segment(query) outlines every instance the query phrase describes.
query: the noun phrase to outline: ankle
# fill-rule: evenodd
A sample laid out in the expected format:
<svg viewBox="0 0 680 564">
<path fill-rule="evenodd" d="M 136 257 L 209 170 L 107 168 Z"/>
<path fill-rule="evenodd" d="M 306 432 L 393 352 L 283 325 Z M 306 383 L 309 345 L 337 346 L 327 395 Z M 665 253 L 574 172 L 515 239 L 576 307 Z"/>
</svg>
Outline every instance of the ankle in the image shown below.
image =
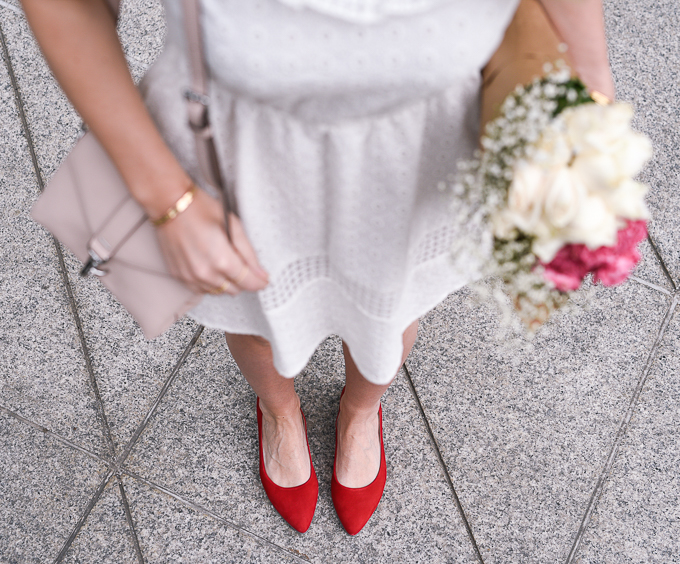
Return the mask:
<svg viewBox="0 0 680 564">
<path fill-rule="evenodd" d="M 259 398 L 259 403 L 263 416 L 268 419 L 277 421 L 290 419 L 294 421 L 300 418 L 300 413 L 301 405 L 299 397 L 296 393 L 287 401 L 280 401 L 278 398 L 276 402 L 268 403 L 261 398 Z"/>
<path fill-rule="evenodd" d="M 346 395 L 340 399 L 339 414 L 339 419 L 340 419 L 349 424 L 366 423 L 377 418 L 380 405 L 380 399 L 375 404 L 361 405 L 357 405 L 346 399 Z"/>
</svg>

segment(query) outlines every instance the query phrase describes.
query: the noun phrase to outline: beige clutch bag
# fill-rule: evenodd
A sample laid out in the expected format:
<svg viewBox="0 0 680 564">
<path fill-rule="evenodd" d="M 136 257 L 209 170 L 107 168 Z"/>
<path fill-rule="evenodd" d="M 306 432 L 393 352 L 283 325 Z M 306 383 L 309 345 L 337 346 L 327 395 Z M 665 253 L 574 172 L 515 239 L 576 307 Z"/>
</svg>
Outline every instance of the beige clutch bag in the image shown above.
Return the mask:
<svg viewBox="0 0 680 564">
<path fill-rule="evenodd" d="M 133 316 L 149 339 L 162 333 L 175 321 L 200 301 L 201 297 L 170 276 L 164 261 L 154 228 L 147 219 L 144 211 L 131 196 L 117 169 L 94 135 L 88 132 L 79 141 L 49 183 L 32 210 L 32 217 L 44 226 L 85 264 L 81 275 L 93 274 L 99 276 L 101 281 Z M 183 0 L 192 83 L 186 93 L 189 125 L 195 134 L 196 148 L 203 183 L 222 195 L 226 218 L 235 207 L 229 194 L 224 191 L 208 117 L 207 78 L 201 44 L 197 0 Z"/>
<path fill-rule="evenodd" d="M 95 137 L 89 133 L 82 137 L 47 186 L 32 210 L 32 217 L 44 226 L 86 265 L 81 273 L 98 275 L 103 285 L 113 293 L 138 322 L 147 338 L 152 338 L 160 334 L 201 299 L 199 295 L 194 293 L 169 275 L 159 247 L 154 228 L 147 219 L 145 213 L 132 197 L 116 168 Z"/>
</svg>

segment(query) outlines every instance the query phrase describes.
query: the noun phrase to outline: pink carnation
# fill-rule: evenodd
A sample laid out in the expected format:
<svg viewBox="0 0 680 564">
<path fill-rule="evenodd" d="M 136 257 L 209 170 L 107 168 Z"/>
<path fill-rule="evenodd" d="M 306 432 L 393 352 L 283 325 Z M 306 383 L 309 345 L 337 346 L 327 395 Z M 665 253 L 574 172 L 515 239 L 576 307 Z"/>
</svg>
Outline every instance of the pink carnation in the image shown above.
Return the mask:
<svg viewBox="0 0 680 564">
<path fill-rule="evenodd" d="M 562 248 L 550 263 L 543 264 L 545 278 L 553 282 L 556 288 L 561 291 L 567 291 L 577 289 L 587 274 L 592 271 L 594 280 L 608 286 L 616 285 L 624 281 L 628 276 L 641 257 L 636 245 L 647 236 L 646 222 L 642 220 L 632 221 L 628 220 L 626 226 L 618 232 L 617 244 L 610 247 L 601 247 L 594 250 L 588 249 L 584 244 L 569 244 Z"/>
<path fill-rule="evenodd" d="M 577 247 L 584 247 L 584 245 L 577 245 L 569 244 L 562 248 L 556 255 L 551 262 L 547 264 L 543 264 L 544 270 L 544 277 L 553 283 L 558 290 L 563 291 L 575 290 L 579 287 L 583 279 L 588 273 L 588 269 L 580 259 L 580 249 Z"/>
</svg>

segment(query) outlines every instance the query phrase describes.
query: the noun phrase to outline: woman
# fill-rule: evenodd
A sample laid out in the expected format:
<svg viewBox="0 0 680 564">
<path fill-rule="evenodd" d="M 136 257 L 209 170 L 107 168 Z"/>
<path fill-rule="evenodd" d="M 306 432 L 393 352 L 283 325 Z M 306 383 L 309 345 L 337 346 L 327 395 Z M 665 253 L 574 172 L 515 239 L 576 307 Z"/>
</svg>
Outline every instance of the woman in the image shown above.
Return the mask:
<svg viewBox="0 0 680 564">
<path fill-rule="evenodd" d="M 171 273 L 206 297 L 190 314 L 201 323 L 225 330 L 229 349 L 257 396 L 261 480 L 273 505 L 292 526 L 303 533 L 310 526 L 319 488 L 307 444 L 305 424 L 291 378 L 302 369 L 318 343 L 331 333 L 342 336 L 347 374 L 337 419 L 332 498 L 341 522 L 349 534 L 358 534 L 377 506 L 385 485 L 380 399 L 414 344 L 418 317 L 477 275 L 473 264 L 451 263 L 448 250 L 454 238 L 465 236 L 465 227 L 449 225 L 446 197 L 436 187 L 475 146 L 480 69 L 492 54 L 516 8 L 517 0 L 346 0 L 203 0 L 201 22 L 207 61 L 212 78 L 211 109 L 224 176 L 237 197 L 240 218 L 230 218 L 231 243 L 227 236 L 220 205 L 200 189 L 188 209 L 156 228 Z M 65 92 L 115 162 L 131 192 L 153 220 L 166 219 L 178 200 L 200 181 L 180 93 L 188 83 L 180 2 L 167 1 L 168 35 L 165 49 L 138 91 L 132 83 L 115 30 L 114 19 L 104 0 L 24 0 L 25 11 L 47 59 Z M 567 45 L 578 72 L 589 87 L 613 98 L 613 86 L 608 66 L 600 0 L 541 0 Z"/>
</svg>

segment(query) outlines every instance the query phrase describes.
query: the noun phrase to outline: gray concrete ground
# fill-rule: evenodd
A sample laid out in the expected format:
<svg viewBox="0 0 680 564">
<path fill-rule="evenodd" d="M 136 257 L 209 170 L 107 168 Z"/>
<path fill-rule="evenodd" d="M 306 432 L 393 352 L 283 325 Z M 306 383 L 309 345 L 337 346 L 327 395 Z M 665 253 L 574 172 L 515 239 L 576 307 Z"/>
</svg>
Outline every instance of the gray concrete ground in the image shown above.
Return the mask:
<svg viewBox="0 0 680 564">
<path fill-rule="evenodd" d="M 329 495 L 333 446 L 333 423 L 343 376 L 340 345 L 336 337 L 325 341 L 296 382 L 308 417 L 312 452 L 320 481 L 320 501 L 311 529 L 302 536 L 286 526 L 267 501 L 257 477 L 257 442 L 254 400 L 218 334 L 184 320 L 154 342 L 146 342 L 132 320 L 96 281 L 77 277 L 77 262 L 28 217 L 31 205 L 75 140 L 79 121 L 43 63 L 17 0 L 0 0 L 0 28 L 4 37 L 0 73 L 0 299 L 0 561 L 5 563 L 240 562 L 355 562 L 618 563 L 680 562 L 680 432 L 680 316 L 678 309 L 680 274 L 680 215 L 678 151 L 680 144 L 680 10 L 677 0 L 605 0 L 607 24 L 619 97 L 635 103 L 637 126 L 652 137 L 657 154 L 642 176 L 651 184 L 651 241 L 644 244 L 644 260 L 631 280 L 617 288 L 596 288 L 588 304 L 556 318 L 540 331 L 532 349 L 510 349 L 497 341 L 498 316 L 488 308 L 471 305 L 467 290 L 451 296 L 425 318 L 414 352 L 383 401 L 389 482 L 377 513 L 357 538 L 346 536 L 335 515 Z M 131 0 L 125 8 L 120 30 L 134 75 L 139 78 L 162 46 L 163 13 L 153 0 Z"/>
</svg>

